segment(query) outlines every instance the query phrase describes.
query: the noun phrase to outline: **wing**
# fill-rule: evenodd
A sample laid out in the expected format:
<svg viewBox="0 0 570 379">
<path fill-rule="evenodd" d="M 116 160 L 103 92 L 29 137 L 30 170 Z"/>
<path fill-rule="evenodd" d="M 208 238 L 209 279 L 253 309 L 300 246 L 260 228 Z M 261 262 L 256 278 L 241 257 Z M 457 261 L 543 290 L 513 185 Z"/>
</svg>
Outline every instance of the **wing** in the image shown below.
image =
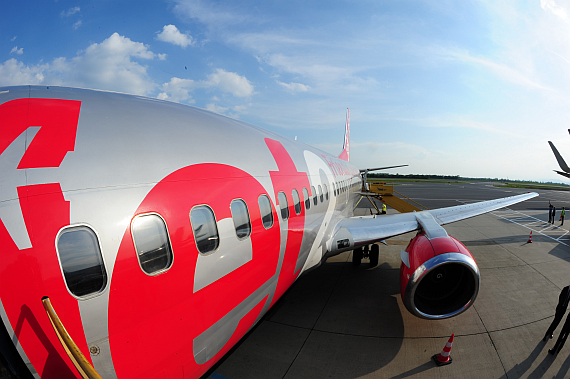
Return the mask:
<svg viewBox="0 0 570 379">
<path fill-rule="evenodd" d="M 418 212 L 389 215 L 354 217 L 345 219 L 338 224 L 332 237 L 328 244 L 329 252 L 335 253 L 351 249 L 358 246 L 375 242 L 422 228 L 432 238 L 442 235 L 446 231 L 440 226 L 476 216 L 536 197 L 538 193 L 527 193 L 520 195 L 474 203 Z"/>
</svg>

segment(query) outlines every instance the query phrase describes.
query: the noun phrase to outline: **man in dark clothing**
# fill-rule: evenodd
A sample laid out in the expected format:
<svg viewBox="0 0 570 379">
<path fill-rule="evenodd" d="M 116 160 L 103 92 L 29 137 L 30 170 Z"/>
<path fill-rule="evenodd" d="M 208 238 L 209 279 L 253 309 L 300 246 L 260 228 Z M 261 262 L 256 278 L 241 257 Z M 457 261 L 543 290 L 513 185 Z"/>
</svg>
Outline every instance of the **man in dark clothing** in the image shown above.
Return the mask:
<svg viewBox="0 0 570 379">
<path fill-rule="evenodd" d="M 553 338 L 553 333 L 559 324 L 567 309 L 570 298 L 570 292 L 569 290 L 570 286 L 565 286 L 561 291 L 559 297 L 559 301 L 556 307 L 554 320 L 553 320 L 544 337 L 543 341 Z M 570 324 L 567 320 L 563 328 L 563 331 L 567 324 L 570 329 Z M 555 347 L 558 346 L 561 337 L 559 337 Z M 566 335 L 569 334 L 567 330 Z M 559 335 L 562 336 L 563 332 Z M 566 338 L 565 336 L 564 342 Z"/>
<path fill-rule="evenodd" d="M 561 350 L 570 332 L 570 313 L 566 320 L 561 332 L 556 342 L 555 346 L 551 349 L 547 350 L 550 354 L 555 355 Z"/>
<path fill-rule="evenodd" d="M 549 218 L 548 223 L 551 223 L 552 221 L 552 213 L 553 207 L 551 203 L 549 201 Z"/>
</svg>

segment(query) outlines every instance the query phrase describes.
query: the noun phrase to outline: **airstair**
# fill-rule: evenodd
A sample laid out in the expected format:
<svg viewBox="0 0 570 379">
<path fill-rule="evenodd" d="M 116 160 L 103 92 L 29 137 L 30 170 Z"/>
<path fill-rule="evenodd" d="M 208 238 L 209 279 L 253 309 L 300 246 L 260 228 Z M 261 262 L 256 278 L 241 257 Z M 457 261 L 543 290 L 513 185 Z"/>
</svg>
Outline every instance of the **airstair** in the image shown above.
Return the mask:
<svg viewBox="0 0 570 379">
<path fill-rule="evenodd" d="M 388 206 L 396 210 L 401 213 L 406 213 L 416 211 L 428 210 L 428 208 L 394 190 L 393 185 L 388 185 L 382 182 L 368 182 L 364 185 L 366 186 L 360 194 L 362 196 L 359 202 L 365 197 L 368 199 L 377 212 L 377 214 L 381 214 L 373 199 L 383 202 Z"/>
</svg>

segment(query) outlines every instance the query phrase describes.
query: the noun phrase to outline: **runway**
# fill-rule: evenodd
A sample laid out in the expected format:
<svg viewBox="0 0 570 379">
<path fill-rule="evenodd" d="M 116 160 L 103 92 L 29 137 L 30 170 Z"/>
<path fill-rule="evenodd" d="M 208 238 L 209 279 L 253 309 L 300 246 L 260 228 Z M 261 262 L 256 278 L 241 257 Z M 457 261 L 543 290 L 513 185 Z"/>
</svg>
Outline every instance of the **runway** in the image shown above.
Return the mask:
<svg viewBox="0 0 570 379">
<path fill-rule="evenodd" d="M 570 206 L 570 192 L 537 190 L 541 196 L 512 207 L 445 226 L 447 232 L 464 243 L 476 259 L 481 272 L 481 285 L 478 298 L 468 311 L 455 318 L 438 321 L 423 320 L 409 314 L 402 303 L 399 287 L 400 252 L 415 233 L 410 233 L 388 240 L 388 246 L 381 245 L 379 265 L 371 269 L 365 260 L 359 268 L 351 264 L 351 251 L 331 258 L 319 268 L 301 277 L 276 305 L 259 323 L 206 377 L 214 379 L 297 378 L 559 378 L 570 377 L 570 342 L 555 358 L 546 352 L 553 347 L 561 327 L 555 332 L 555 339 L 544 343 L 542 338 L 552 319 L 560 290 L 570 283 L 570 227 L 547 224 L 549 199 L 559 209 Z M 395 190 L 432 209 L 519 194 L 529 190 L 501 189 L 485 184 L 428 184 L 415 183 L 396 186 Z M 437 368 L 430 356 L 440 353 L 453 332 L 455 337 L 451 353 L 453 364 Z M 533 233 L 532 243 L 527 243 L 531 229 Z"/>
</svg>

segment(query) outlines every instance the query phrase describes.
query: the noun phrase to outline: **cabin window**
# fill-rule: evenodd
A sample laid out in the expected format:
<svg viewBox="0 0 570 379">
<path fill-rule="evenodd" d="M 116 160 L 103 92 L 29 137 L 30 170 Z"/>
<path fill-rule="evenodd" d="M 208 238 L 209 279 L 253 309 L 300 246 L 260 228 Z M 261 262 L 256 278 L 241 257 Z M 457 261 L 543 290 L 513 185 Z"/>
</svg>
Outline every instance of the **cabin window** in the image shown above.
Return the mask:
<svg viewBox="0 0 570 379">
<path fill-rule="evenodd" d="M 287 200 L 285 193 L 281 191 L 281 192 L 278 193 L 278 199 L 279 205 L 281 212 L 281 218 L 286 221 L 289 217 L 289 212 Z"/>
<path fill-rule="evenodd" d="M 251 227 L 250 218 L 246 203 L 240 199 L 236 199 L 231 202 L 230 207 L 235 228 L 238 239 L 244 239 L 248 237 L 251 233 Z"/>
<path fill-rule="evenodd" d="M 161 217 L 156 214 L 146 214 L 136 217 L 133 221 L 131 227 L 135 248 L 141 269 L 148 275 L 152 275 L 158 272 L 166 270 L 172 265 L 173 257 L 172 250 L 165 222 Z"/>
<path fill-rule="evenodd" d="M 258 197 L 258 202 L 263 225 L 266 230 L 272 227 L 274 222 L 272 208 L 270 199 L 266 195 L 262 195 Z"/>
<path fill-rule="evenodd" d="M 219 245 L 219 236 L 215 217 L 211 207 L 204 205 L 193 207 L 190 213 L 190 219 L 197 248 L 200 253 L 205 254 L 216 250 Z"/>
<path fill-rule="evenodd" d="M 324 198 L 323 195 L 323 193 L 321 185 L 318 185 L 318 191 L 321 204 L 322 203 Z"/>
<path fill-rule="evenodd" d="M 310 209 L 310 198 L 308 192 L 306 188 L 303 188 L 303 193 L 305 204 L 305 206 L 306 210 Z"/>
<path fill-rule="evenodd" d="M 325 200 L 328 201 L 329 199 L 329 194 L 328 189 L 326 185 L 327 184 L 323 184 L 325 196 Z"/>
<path fill-rule="evenodd" d="M 294 205 L 294 209 L 296 214 L 299 215 L 301 212 L 302 208 L 299 195 L 297 190 L 295 189 L 292 190 L 292 194 Z"/>
<path fill-rule="evenodd" d="M 57 250 L 61 266 L 67 286 L 71 293 L 77 297 L 81 297 L 100 292 L 105 288 L 107 281 L 107 276 L 105 267 L 100 248 L 98 237 L 92 229 L 86 226 L 74 226 L 62 230 L 57 240 Z"/>
<path fill-rule="evenodd" d="M 313 195 L 313 204 L 316 206 L 318 203 L 317 194 L 316 190 L 314 186 L 311 186 L 311 191 Z"/>
</svg>

